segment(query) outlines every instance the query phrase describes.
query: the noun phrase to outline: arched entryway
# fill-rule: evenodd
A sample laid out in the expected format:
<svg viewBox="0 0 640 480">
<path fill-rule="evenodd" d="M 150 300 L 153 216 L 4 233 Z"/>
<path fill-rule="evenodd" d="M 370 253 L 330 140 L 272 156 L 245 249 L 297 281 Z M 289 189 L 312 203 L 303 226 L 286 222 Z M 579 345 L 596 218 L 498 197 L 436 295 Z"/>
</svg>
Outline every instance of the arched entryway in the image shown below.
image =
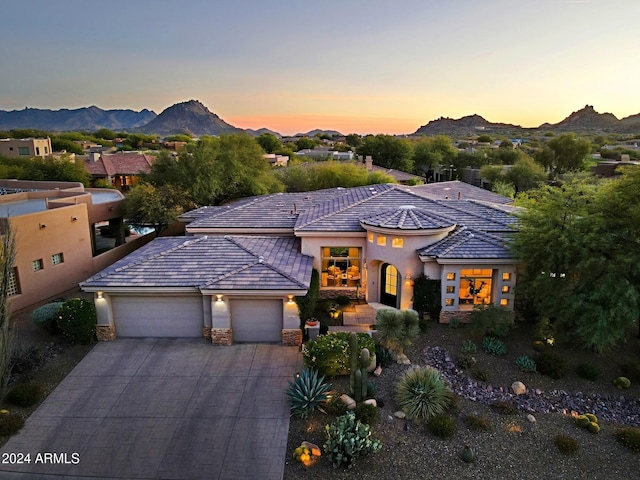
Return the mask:
<svg viewBox="0 0 640 480">
<path fill-rule="evenodd" d="M 380 295 L 380 303 L 392 307 L 396 308 L 398 299 L 399 287 L 399 275 L 396 267 L 390 264 L 384 263 L 381 268 Z"/>
</svg>

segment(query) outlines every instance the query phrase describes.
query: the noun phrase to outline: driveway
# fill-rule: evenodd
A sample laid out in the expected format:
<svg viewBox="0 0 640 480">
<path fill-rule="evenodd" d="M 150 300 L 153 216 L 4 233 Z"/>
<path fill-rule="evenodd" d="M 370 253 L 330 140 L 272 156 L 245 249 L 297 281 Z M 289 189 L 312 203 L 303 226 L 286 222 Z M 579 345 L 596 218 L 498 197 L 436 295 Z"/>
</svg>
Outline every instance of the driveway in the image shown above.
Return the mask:
<svg viewBox="0 0 640 480">
<path fill-rule="evenodd" d="M 301 356 L 296 347 L 251 344 L 217 347 L 195 339 L 123 339 L 97 344 L 26 422 L 25 427 L 0 450 L 0 477 L 22 479 L 48 478 L 38 474 L 52 474 L 65 476 L 134 479 L 281 479 L 283 475 L 289 422 L 289 408 L 285 390 L 294 373 L 302 368 Z M 16 465 L 10 453 L 30 455 L 30 463 Z M 28 475 L 13 475 L 5 472 L 24 472 Z M 46 457 L 45 452 L 59 455 Z"/>
</svg>

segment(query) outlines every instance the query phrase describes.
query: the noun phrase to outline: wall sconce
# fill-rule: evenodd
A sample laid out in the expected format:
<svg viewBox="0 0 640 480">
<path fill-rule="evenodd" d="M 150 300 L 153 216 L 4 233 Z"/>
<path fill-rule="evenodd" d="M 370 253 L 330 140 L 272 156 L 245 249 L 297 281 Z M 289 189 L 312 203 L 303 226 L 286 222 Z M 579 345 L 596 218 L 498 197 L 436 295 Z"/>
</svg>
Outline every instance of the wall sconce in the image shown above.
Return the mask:
<svg viewBox="0 0 640 480">
<path fill-rule="evenodd" d="M 74 222 L 78 220 L 77 217 L 73 217 L 72 215 L 71 220 L 73 222 Z"/>
<path fill-rule="evenodd" d="M 222 297 L 223 299 L 223 295 L 221 294 L 216 294 L 216 300 L 217 298 L 216 302 L 218 303 L 222 303 L 223 302 Z"/>
<path fill-rule="evenodd" d="M 39 225 L 39 229 L 41 230 L 46 228 L 46 225 L 41 223 Z"/>
<path fill-rule="evenodd" d="M 288 304 L 294 304 L 294 295 L 288 295 Z"/>
<path fill-rule="evenodd" d="M 413 286 L 414 284 L 414 282 L 410 273 L 407 273 L 405 279 L 405 283 L 406 285 Z"/>
<path fill-rule="evenodd" d="M 103 292 L 99 291 L 97 293 L 97 299 L 103 299 Z"/>
</svg>

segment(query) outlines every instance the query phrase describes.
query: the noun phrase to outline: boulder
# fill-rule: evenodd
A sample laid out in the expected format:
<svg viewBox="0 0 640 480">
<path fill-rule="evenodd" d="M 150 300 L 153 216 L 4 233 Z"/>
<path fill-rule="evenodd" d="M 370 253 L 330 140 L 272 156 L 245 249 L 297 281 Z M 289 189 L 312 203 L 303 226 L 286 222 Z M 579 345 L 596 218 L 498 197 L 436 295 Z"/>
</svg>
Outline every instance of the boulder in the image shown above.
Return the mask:
<svg viewBox="0 0 640 480">
<path fill-rule="evenodd" d="M 373 375 L 377 377 L 381 375 L 382 371 L 382 368 L 379 364 L 373 372 Z"/>
<path fill-rule="evenodd" d="M 401 411 L 397 411 L 394 413 L 394 417 L 400 419 L 405 419 L 406 417 L 406 416 L 405 412 Z"/>
<path fill-rule="evenodd" d="M 340 398 L 346 406 L 348 410 L 354 410 L 356 407 L 356 402 L 353 398 L 346 394 L 342 394 Z"/>
<path fill-rule="evenodd" d="M 404 354 L 398 354 L 396 358 L 396 362 L 399 364 L 407 365 L 411 364 L 411 362 L 408 357 Z"/>
<path fill-rule="evenodd" d="M 526 387 L 522 382 L 518 381 L 515 381 L 511 386 L 511 390 L 512 390 L 514 394 L 519 395 L 526 393 Z"/>
<path fill-rule="evenodd" d="M 530 414 L 527 415 L 527 419 L 528 419 L 530 423 L 536 423 L 536 419 L 534 415 Z"/>
<path fill-rule="evenodd" d="M 365 404 L 372 405 L 376 407 L 377 407 L 377 401 L 374 399 L 368 399 L 363 402 Z"/>
</svg>

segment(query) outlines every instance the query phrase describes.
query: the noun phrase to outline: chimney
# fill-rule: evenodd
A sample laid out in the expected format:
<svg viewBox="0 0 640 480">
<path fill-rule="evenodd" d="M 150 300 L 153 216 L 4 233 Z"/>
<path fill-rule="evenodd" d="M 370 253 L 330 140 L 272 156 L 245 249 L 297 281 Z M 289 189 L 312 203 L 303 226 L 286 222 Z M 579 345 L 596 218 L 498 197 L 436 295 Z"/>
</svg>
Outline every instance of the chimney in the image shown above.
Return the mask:
<svg viewBox="0 0 640 480">
<path fill-rule="evenodd" d="M 621 162 L 630 162 L 630 155 L 628 154 L 622 154 L 621 157 Z"/>
<path fill-rule="evenodd" d="M 362 155 L 358 155 L 357 158 L 358 159 L 358 163 L 363 164 L 364 164 L 364 156 Z"/>
<path fill-rule="evenodd" d="M 372 156 L 366 156 L 365 161 L 366 170 L 370 172 L 373 168 L 373 161 Z"/>
<path fill-rule="evenodd" d="M 461 192 L 459 191 L 457 195 L 458 200 L 462 199 L 461 198 Z"/>
<path fill-rule="evenodd" d="M 94 163 L 98 161 L 100 157 L 100 153 L 98 152 L 90 152 L 89 155 L 89 159 L 91 163 Z"/>
</svg>

